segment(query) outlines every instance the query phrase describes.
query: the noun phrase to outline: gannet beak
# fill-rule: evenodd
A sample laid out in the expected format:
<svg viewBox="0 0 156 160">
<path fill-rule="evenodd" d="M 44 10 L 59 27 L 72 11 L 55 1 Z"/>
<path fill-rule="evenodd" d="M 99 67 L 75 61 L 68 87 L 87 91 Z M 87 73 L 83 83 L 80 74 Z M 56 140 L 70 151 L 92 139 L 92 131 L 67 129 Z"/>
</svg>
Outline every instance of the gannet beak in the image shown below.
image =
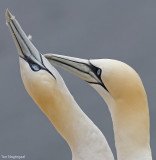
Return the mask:
<svg viewBox="0 0 156 160">
<path fill-rule="evenodd" d="M 44 54 L 44 56 L 48 59 L 51 64 L 62 68 L 76 75 L 89 83 L 91 83 L 98 84 L 102 86 L 108 91 L 104 84 L 103 83 L 101 79 L 101 69 L 97 67 L 92 64 L 91 64 L 90 60 L 83 59 L 71 57 L 61 55 L 51 54 Z"/>
<path fill-rule="evenodd" d="M 11 33 L 17 49 L 18 51 L 19 56 L 27 61 L 30 61 L 38 64 L 43 67 L 42 65 L 42 61 L 41 56 L 39 52 L 32 43 L 29 39 L 25 33 L 22 29 L 18 22 L 15 18 L 9 11 L 7 8 L 6 13 L 6 22 L 9 28 Z"/>
</svg>

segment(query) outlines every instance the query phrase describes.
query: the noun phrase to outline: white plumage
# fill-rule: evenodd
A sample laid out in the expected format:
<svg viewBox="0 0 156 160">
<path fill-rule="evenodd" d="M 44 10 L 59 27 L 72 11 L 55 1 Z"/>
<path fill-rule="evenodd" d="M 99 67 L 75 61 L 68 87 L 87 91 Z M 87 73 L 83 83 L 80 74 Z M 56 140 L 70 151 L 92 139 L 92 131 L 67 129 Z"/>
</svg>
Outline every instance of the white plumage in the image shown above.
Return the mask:
<svg viewBox="0 0 156 160">
<path fill-rule="evenodd" d="M 110 111 L 113 123 L 114 132 L 115 138 L 115 142 L 117 153 L 118 160 L 152 160 L 150 145 L 149 122 L 149 114 L 147 98 L 145 90 L 141 80 L 138 74 L 131 67 L 124 63 L 116 60 L 107 59 L 87 60 L 71 57 L 53 54 L 46 54 L 45 57 L 54 65 L 59 66 L 69 71 L 78 76 L 86 81 L 100 94 L 107 104 Z"/>
<path fill-rule="evenodd" d="M 6 14 L 6 18 L 10 31 L 12 35 L 17 48 L 19 56 L 21 76 L 25 87 L 29 94 L 39 107 L 44 113 L 67 142 L 71 148 L 73 160 L 114 160 L 113 155 L 106 140 L 104 136 L 101 132 L 96 126 L 85 114 L 80 108 L 70 93 L 65 84 L 62 78 L 55 68 L 54 68 L 42 54 L 41 55 L 31 42 L 22 29 L 15 18 L 11 14 L 7 9 Z"/>
</svg>

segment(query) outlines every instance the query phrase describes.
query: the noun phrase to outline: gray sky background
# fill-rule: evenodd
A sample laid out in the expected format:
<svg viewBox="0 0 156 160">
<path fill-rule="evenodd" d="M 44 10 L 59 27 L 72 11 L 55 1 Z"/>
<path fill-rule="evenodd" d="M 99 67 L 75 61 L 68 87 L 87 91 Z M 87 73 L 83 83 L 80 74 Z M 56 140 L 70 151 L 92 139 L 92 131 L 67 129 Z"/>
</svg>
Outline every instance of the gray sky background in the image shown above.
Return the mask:
<svg viewBox="0 0 156 160">
<path fill-rule="evenodd" d="M 25 32 L 32 35 L 32 41 L 41 53 L 45 53 L 49 52 L 59 54 L 84 58 L 106 58 L 117 59 L 126 62 L 138 72 L 142 79 L 148 96 L 151 122 L 151 147 L 153 151 L 153 159 L 156 159 L 156 124 L 155 126 L 156 118 L 156 74 L 155 70 L 156 66 L 156 1 L 132 0 L 120 0 L 116 1 L 112 0 L 47 0 L 28 0 L 26 1 L 12 0 L 0 1 L 0 160 L 2 159 L 1 155 L 25 155 L 28 160 L 62 160 L 71 160 L 71 153 L 69 147 L 51 124 L 43 113 L 39 109 L 27 93 L 23 85 L 20 75 L 17 51 L 14 44 L 9 31 L 5 23 L 5 11 L 7 7 L 15 15 Z M 112 124 L 109 112 L 106 105 L 100 96 L 86 83 L 80 79 L 65 71 L 58 69 L 75 99 L 84 111 L 102 131 L 106 137 L 115 155 L 115 151 Z"/>
</svg>

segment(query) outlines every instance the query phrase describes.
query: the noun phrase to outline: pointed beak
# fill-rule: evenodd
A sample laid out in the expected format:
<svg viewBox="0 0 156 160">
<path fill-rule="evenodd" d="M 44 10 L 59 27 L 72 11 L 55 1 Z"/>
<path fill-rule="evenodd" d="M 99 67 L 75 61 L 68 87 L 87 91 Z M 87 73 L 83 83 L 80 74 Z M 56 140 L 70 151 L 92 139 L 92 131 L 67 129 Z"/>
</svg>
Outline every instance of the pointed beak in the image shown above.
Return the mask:
<svg viewBox="0 0 156 160">
<path fill-rule="evenodd" d="M 44 56 L 48 59 L 51 64 L 62 68 L 76 75 L 89 83 L 91 83 L 98 84 L 102 86 L 108 91 L 107 89 L 103 83 L 101 79 L 101 69 L 91 64 L 90 60 L 83 59 L 71 57 L 61 55 L 51 54 L 44 54 Z"/>
<path fill-rule="evenodd" d="M 22 29 L 18 22 L 15 18 L 10 12 L 7 8 L 6 13 L 6 22 L 9 28 L 13 38 L 15 44 L 18 51 L 19 56 L 27 61 L 30 61 L 36 63 L 40 65 L 42 64 L 42 61 L 41 56 L 39 52 L 32 43 L 29 39 L 25 33 Z"/>
</svg>

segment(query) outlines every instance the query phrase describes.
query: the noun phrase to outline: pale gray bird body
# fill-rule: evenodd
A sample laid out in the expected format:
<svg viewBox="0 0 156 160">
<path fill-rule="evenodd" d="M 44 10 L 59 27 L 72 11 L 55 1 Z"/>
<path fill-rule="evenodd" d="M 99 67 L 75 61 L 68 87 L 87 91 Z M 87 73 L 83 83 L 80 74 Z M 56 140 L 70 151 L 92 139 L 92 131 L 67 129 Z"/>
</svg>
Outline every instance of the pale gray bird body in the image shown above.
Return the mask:
<svg viewBox="0 0 156 160">
<path fill-rule="evenodd" d="M 131 67 L 124 63 L 116 60 L 106 59 L 98 59 L 88 60 L 77 58 L 59 55 L 53 54 L 46 54 L 45 57 L 54 65 L 59 66 L 71 72 L 86 81 L 100 94 L 107 104 L 111 114 L 113 125 L 115 138 L 115 142 L 117 153 L 118 160 L 152 160 L 150 145 L 149 122 L 149 116 L 148 103 L 146 93 L 144 87 L 140 78 L 138 74 Z"/>
<path fill-rule="evenodd" d="M 70 147 L 72 152 L 72 160 L 114 160 L 113 155 L 106 140 L 104 136 L 101 132 L 96 126 L 87 116 L 80 108 L 67 88 L 62 78 L 55 68 L 51 65 L 45 57 L 41 54 L 38 51 L 35 47 L 31 42 L 22 29 L 15 18 L 11 14 L 7 9 L 6 14 L 6 20 L 15 43 L 18 51 L 19 57 L 21 75 L 25 88 L 31 97 L 52 123 L 65 140 L 66 140 Z"/>
</svg>

